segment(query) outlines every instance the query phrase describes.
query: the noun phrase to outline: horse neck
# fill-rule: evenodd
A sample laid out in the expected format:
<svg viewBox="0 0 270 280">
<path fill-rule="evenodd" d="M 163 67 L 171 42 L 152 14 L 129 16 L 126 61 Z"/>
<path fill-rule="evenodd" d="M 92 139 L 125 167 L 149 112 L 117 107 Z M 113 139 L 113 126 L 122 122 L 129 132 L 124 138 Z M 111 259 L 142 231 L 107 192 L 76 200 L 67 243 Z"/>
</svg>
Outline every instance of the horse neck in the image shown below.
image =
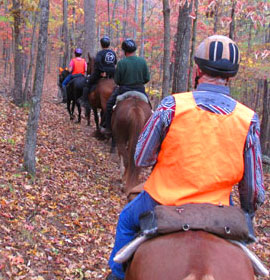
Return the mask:
<svg viewBox="0 0 270 280">
<path fill-rule="evenodd" d="M 95 60 L 93 57 L 88 56 L 87 70 L 87 74 L 89 75 L 93 74 L 94 70 L 94 66 Z"/>
</svg>

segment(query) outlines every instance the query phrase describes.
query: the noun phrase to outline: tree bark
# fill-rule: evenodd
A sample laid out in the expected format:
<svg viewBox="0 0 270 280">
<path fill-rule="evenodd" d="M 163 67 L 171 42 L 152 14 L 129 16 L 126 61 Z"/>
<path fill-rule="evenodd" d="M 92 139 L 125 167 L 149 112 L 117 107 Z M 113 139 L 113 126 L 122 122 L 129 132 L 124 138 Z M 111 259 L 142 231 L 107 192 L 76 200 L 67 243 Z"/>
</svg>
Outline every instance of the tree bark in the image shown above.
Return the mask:
<svg viewBox="0 0 270 280">
<path fill-rule="evenodd" d="M 64 66 L 68 66 L 69 65 L 70 57 L 69 39 L 68 28 L 68 0 L 63 0 L 63 34 L 64 52 Z"/>
<path fill-rule="evenodd" d="M 38 124 L 40 112 L 40 106 L 43 87 L 45 70 L 46 52 L 48 33 L 49 9 L 49 0 L 40 0 L 40 5 L 41 9 L 40 16 L 40 25 L 38 43 L 38 49 L 36 67 L 34 82 L 32 102 L 28 118 L 26 137 L 25 145 L 24 150 L 24 166 L 30 174 L 35 175 L 36 173 L 36 158 L 35 160 L 37 134 Z"/>
<path fill-rule="evenodd" d="M 261 124 L 261 135 L 260 137 L 261 139 L 262 153 L 268 156 L 270 156 L 270 110 L 270 97 L 268 83 L 267 79 L 265 79 L 264 81 L 264 85 L 263 104 L 262 123 Z"/>
<path fill-rule="evenodd" d="M 194 58 L 195 46 L 196 42 L 197 28 L 198 8 L 198 0 L 195 0 L 195 19 L 193 20 L 192 37 L 191 49 L 190 56 L 190 64 L 188 76 L 188 86 L 187 90 L 189 91 L 193 88 L 192 81 L 193 76 Z"/>
<path fill-rule="evenodd" d="M 133 38 L 135 42 L 137 38 L 137 32 L 138 16 L 138 0 L 134 0 L 134 22 L 136 26 L 133 29 Z"/>
<path fill-rule="evenodd" d="M 107 0 L 107 10 L 108 16 L 107 14 L 108 18 L 108 29 L 107 33 L 110 38 L 111 34 L 111 28 L 110 13 L 110 0 Z"/>
<path fill-rule="evenodd" d="M 163 67 L 163 73 L 162 92 L 162 98 L 163 98 L 168 95 L 169 95 L 170 79 L 170 5 L 169 0 L 163 0 L 163 6 L 164 26 L 164 48 Z"/>
<path fill-rule="evenodd" d="M 237 1 L 235 0 L 233 0 L 231 14 L 231 20 L 229 34 L 229 39 L 230 37 L 233 41 L 235 38 L 235 9 Z"/>
<path fill-rule="evenodd" d="M 31 91 L 30 87 L 32 78 L 32 72 L 34 57 L 35 52 L 35 48 L 36 44 L 35 45 L 36 39 L 36 31 L 37 25 L 38 11 L 36 12 L 34 12 L 34 19 L 32 35 L 31 40 L 30 58 L 28 72 L 26 78 L 25 86 L 24 89 L 23 93 L 24 101 L 27 101 L 28 91 Z"/>
<path fill-rule="evenodd" d="M 216 34 L 218 30 L 219 13 L 219 3 L 217 2 L 223 2 L 220 0 L 216 0 L 215 6 L 214 9 L 214 26 L 213 30 L 214 34 Z"/>
<path fill-rule="evenodd" d="M 72 19 L 73 17 L 71 28 L 71 54 L 74 50 L 75 47 L 76 49 L 77 42 L 76 44 L 75 34 L 75 30 L 76 26 L 75 28 L 76 16 L 76 9 L 74 5 L 72 8 Z"/>
<path fill-rule="evenodd" d="M 22 86 L 23 76 L 22 61 L 23 63 L 22 54 L 22 49 L 21 26 L 21 5 L 19 0 L 13 0 L 13 6 L 12 11 L 14 19 L 14 45 L 15 49 L 14 66 L 14 80 L 13 99 L 15 104 L 20 106 L 23 102 L 23 97 Z"/>
<path fill-rule="evenodd" d="M 193 0 L 190 3 L 186 0 L 184 6 L 179 6 L 178 28 L 177 31 L 177 40 L 175 48 L 176 49 L 175 56 L 174 74 L 173 81 L 173 89 L 172 89 L 174 93 L 181 92 L 185 92 L 187 89 L 187 83 L 188 75 L 187 71 L 189 64 L 190 43 L 191 31 L 191 21 L 190 14 L 192 10 Z"/>
<path fill-rule="evenodd" d="M 142 0 L 142 11 L 141 26 L 141 36 L 140 51 L 140 56 L 143 57 L 144 57 L 144 35 L 145 19 L 145 0 Z"/>
<path fill-rule="evenodd" d="M 118 0 L 115 0 L 114 3 L 112 14 L 112 18 L 111 21 L 114 26 L 115 26 L 115 16 L 118 5 Z M 111 29 L 111 42 L 114 42 L 114 29 Z M 117 25 L 117 30 L 118 28 L 118 23 Z"/>
<path fill-rule="evenodd" d="M 95 57 L 96 47 L 96 24 L 95 20 L 96 8 L 96 0 L 84 0 L 84 14 L 85 36 L 85 53 L 86 55 L 89 51 L 91 57 Z"/>
</svg>

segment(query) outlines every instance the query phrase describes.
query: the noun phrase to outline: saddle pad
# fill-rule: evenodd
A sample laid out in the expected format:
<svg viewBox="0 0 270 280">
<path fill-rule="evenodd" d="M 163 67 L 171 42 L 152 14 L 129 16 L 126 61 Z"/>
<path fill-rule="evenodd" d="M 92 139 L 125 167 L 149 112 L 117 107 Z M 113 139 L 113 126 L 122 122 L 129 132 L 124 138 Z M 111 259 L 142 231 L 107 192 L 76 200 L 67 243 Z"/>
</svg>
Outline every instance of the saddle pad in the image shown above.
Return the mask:
<svg viewBox="0 0 270 280">
<path fill-rule="evenodd" d="M 136 97 L 140 99 L 148 104 L 148 99 L 146 95 L 138 91 L 128 91 L 122 94 L 117 96 L 116 103 L 116 104 L 121 101 L 130 97 Z"/>
<path fill-rule="evenodd" d="M 157 219 L 157 232 L 162 234 L 179 231 L 196 230 L 201 230 L 218 235 L 223 238 L 228 239 L 249 242 L 254 242 L 256 239 L 249 231 L 246 214 L 238 207 L 220 205 L 220 206 L 207 203 L 202 203 L 200 204 L 187 204 L 179 206 L 166 206 L 160 205 L 156 206 L 154 211 Z"/>
</svg>

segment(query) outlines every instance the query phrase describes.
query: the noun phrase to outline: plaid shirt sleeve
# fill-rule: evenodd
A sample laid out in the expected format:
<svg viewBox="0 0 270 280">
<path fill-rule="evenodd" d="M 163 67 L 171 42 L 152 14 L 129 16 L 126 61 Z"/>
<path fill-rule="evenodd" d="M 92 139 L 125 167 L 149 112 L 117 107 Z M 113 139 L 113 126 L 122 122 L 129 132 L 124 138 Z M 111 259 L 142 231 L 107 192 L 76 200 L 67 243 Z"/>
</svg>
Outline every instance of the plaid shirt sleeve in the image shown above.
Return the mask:
<svg viewBox="0 0 270 280">
<path fill-rule="evenodd" d="M 242 209 L 247 212 L 252 216 L 253 216 L 256 209 L 264 202 L 265 196 L 265 192 L 263 180 L 262 156 L 261 152 L 260 139 L 260 125 L 258 115 L 255 113 L 251 123 L 246 141 L 244 153 L 244 160 L 245 164 L 244 175 L 242 179 L 238 184 L 239 188 L 240 200 Z"/>
<path fill-rule="evenodd" d="M 145 125 L 143 130 L 140 136 L 136 147 L 135 158 L 135 164 L 138 166 L 151 166 L 155 164 L 159 153 L 162 142 L 166 135 L 175 113 L 175 101 L 173 96 L 168 96 L 162 100 L 156 111 L 152 115 L 148 121 Z"/>
</svg>

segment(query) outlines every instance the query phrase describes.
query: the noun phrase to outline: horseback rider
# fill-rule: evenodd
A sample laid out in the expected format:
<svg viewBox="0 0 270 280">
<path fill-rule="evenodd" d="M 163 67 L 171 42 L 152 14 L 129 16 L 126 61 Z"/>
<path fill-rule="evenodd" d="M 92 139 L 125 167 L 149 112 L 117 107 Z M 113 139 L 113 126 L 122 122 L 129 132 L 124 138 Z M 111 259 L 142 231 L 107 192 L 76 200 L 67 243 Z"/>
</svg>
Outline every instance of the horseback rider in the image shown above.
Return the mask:
<svg viewBox="0 0 270 280">
<path fill-rule="evenodd" d="M 138 141 L 135 154 L 135 162 L 137 166 L 148 166 L 155 165 L 151 174 L 144 186 L 144 190 L 132 201 L 124 207 L 120 215 L 116 232 L 115 244 L 109 262 L 112 273 L 106 278 L 110 280 L 124 279 L 125 274 L 121 264 L 114 262 L 114 257 L 117 252 L 134 238 L 139 227 L 139 217 L 142 213 L 153 210 L 156 205 L 180 205 L 188 203 L 205 203 L 229 205 L 229 197 L 233 186 L 238 183 L 241 206 L 242 210 L 252 219 L 256 210 L 264 201 L 265 193 L 263 183 L 263 175 L 260 142 L 260 127 L 258 115 L 253 111 L 232 98 L 228 84 L 229 79 L 236 75 L 239 67 L 240 55 L 237 45 L 227 37 L 219 35 L 215 35 L 205 39 L 197 48 L 195 56 L 195 61 L 197 65 L 197 75 L 198 87 L 192 92 L 174 94 L 163 99 L 155 112 L 148 121 Z"/>
<path fill-rule="evenodd" d="M 71 59 L 69 66 L 69 70 L 70 74 L 66 77 L 62 84 L 63 94 L 63 102 L 66 102 L 67 95 L 66 92 L 66 87 L 70 81 L 74 78 L 78 77 L 85 74 L 87 70 L 87 64 L 84 58 L 81 58 L 82 53 L 82 49 L 80 48 L 76 48 L 74 54 L 75 54 L 75 58 Z"/>
<path fill-rule="evenodd" d="M 122 94 L 128 91 L 138 91 L 146 95 L 144 84 L 150 81 L 150 76 L 148 67 L 144 58 L 136 56 L 136 51 L 137 47 L 135 41 L 129 38 L 122 42 L 122 49 L 125 54 L 125 58 L 118 62 L 114 78 L 115 83 L 118 85 L 110 97 L 107 103 L 106 108 L 105 118 L 106 122 L 106 128 L 101 127 L 100 132 L 106 135 L 111 135 L 111 118 L 113 106 L 115 105 L 117 96 Z"/>
<path fill-rule="evenodd" d="M 110 43 L 110 38 L 107 36 L 105 36 L 100 39 L 100 43 L 102 48 L 102 50 L 97 53 L 95 58 L 94 71 L 91 75 L 87 80 L 87 84 L 83 92 L 82 102 L 84 106 L 87 105 L 88 101 L 88 94 L 92 87 L 96 84 L 97 84 L 98 80 L 103 77 L 109 78 L 113 78 L 114 76 L 115 71 L 115 67 L 117 63 L 117 58 L 115 53 L 113 50 L 109 49 Z"/>
</svg>

